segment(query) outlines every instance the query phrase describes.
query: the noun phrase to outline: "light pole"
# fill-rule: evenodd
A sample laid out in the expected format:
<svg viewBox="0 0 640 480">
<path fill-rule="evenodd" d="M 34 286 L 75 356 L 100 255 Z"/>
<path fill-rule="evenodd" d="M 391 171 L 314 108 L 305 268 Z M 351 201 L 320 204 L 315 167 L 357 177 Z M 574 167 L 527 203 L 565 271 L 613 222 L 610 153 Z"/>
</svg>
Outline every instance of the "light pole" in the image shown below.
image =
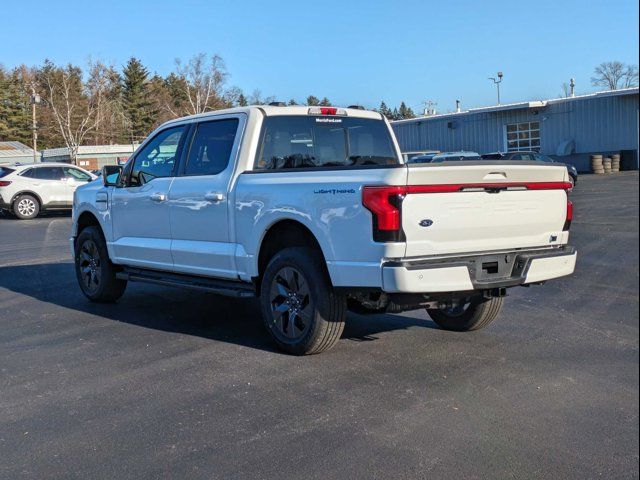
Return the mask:
<svg viewBox="0 0 640 480">
<path fill-rule="evenodd" d="M 501 84 L 503 77 L 503 73 L 498 71 L 497 76 L 498 77 L 497 81 L 495 77 L 489 77 L 489 79 L 493 81 L 497 88 L 497 104 L 500 105 L 500 82 Z"/>
<path fill-rule="evenodd" d="M 30 102 L 32 106 L 32 128 L 33 150 L 33 160 L 35 164 L 37 161 L 37 131 L 36 110 L 36 106 L 41 103 L 41 97 L 33 89 L 30 98 Z"/>
</svg>

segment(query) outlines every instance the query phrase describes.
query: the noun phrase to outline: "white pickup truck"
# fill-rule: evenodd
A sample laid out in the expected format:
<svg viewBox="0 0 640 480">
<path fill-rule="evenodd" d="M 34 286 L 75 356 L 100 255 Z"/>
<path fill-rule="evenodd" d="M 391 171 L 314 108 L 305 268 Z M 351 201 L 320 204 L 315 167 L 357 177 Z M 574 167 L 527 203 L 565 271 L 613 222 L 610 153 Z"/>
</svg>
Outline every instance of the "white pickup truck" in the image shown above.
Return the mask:
<svg viewBox="0 0 640 480">
<path fill-rule="evenodd" d="M 571 188 L 566 167 L 524 162 L 485 161 L 405 165 L 390 126 L 379 113 L 355 108 L 269 106 L 222 110 L 170 121 L 153 132 L 123 167 L 105 166 L 102 179 L 78 188 L 74 196 L 72 246 L 79 286 L 90 301 L 111 302 L 122 296 L 129 280 L 195 288 L 238 297 L 259 296 L 264 323 L 280 348 L 295 354 L 319 353 L 334 345 L 342 333 L 348 309 L 361 313 L 396 312 L 424 308 L 441 328 L 464 331 L 481 328 L 498 316 L 507 287 L 536 284 L 574 272 L 577 251 L 567 245 L 573 208 L 567 194 Z"/>
</svg>

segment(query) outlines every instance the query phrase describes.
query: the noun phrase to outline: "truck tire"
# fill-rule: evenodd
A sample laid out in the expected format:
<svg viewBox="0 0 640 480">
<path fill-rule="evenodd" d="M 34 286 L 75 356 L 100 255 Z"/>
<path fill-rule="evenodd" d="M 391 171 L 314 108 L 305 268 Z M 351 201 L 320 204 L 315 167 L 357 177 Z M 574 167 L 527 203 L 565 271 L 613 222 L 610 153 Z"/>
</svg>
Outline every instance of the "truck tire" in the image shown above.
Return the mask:
<svg viewBox="0 0 640 480">
<path fill-rule="evenodd" d="M 13 212 L 15 216 L 19 219 L 23 220 L 36 218 L 40 211 L 40 204 L 37 198 L 32 195 L 27 194 L 23 194 L 18 196 L 15 200 L 13 204 Z"/>
<path fill-rule="evenodd" d="M 104 303 L 114 302 L 124 294 L 127 282 L 116 278 L 116 267 L 110 262 L 105 240 L 98 226 L 91 226 L 82 230 L 75 242 L 75 267 L 77 279 L 82 291 L 87 298 L 93 302 Z"/>
<path fill-rule="evenodd" d="M 260 292 L 260 302 L 264 324 L 280 349 L 295 355 L 305 355 L 316 354 L 330 349 L 339 339 L 344 329 L 346 314 L 346 297 L 333 289 L 325 267 L 316 250 L 305 247 L 292 247 L 281 250 L 270 261 L 262 278 Z"/>
<path fill-rule="evenodd" d="M 504 298 L 502 297 L 489 298 L 491 299 L 475 298 L 469 298 L 465 304 L 451 309 L 427 309 L 428 314 L 437 325 L 446 330 L 457 331 L 461 332 L 481 329 L 491 323 L 499 314 L 503 304 Z"/>
</svg>

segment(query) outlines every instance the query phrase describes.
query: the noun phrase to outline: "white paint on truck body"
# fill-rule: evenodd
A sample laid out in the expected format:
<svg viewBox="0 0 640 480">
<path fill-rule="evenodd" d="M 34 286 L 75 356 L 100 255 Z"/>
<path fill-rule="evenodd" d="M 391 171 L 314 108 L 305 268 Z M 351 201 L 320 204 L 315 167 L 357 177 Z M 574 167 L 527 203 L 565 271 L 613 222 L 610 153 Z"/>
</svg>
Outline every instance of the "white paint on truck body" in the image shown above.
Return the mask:
<svg viewBox="0 0 640 480">
<path fill-rule="evenodd" d="M 401 216 L 402 236 L 394 241 L 374 241 L 372 212 L 363 206 L 363 188 L 369 186 L 399 186 L 493 184 L 503 185 L 568 181 L 566 168 L 557 166 L 479 162 L 471 164 L 403 165 L 397 143 L 388 122 L 375 112 L 346 109 L 347 117 L 385 122 L 397 159 L 397 165 L 356 168 L 320 168 L 307 170 L 255 171 L 254 165 L 261 142 L 262 123 L 266 117 L 287 115 L 308 118 L 308 107 L 282 107 L 263 106 L 231 109 L 179 119 L 161 126 L 149 138 L 167 128 L 184 125 L 188 128 L 200 123 L 217 119 L 238 118 L 240 123 L 228 167 L 216 176 L 157 178 L 138 188 L 142 193 L 138 200 L 131 188 L 107 187 L 95 182 L 77 190 L 74 205 L 74 238 L 77 234 L 78 219 L 85 210 L 96 215 L 104 233 L 113 263 L 250 282 L 259 275 L 258 258 L 263 239 L 272 226 L 285 220 L 298 222 L 309 230 L 320 245 L 333 285 L 341 287 L 372 287 L 392 292 L 431 292 L 468 290 L 473 287 L 469 273 L 458 267 L 431 270 L 420 275 L 405 267 L 388 267 L 387 262 L 511 250 L 556 248 L 568 243 L 568 232 L 563 231 L 567 210 L 567 194 L 564 189 L 525 190 L 517 186 L 497 193 L 470 190 L 442 193 L 408 193 L 402 201 Z M 527 283 L 572 273 L 572 261 L 547 259 L 530 270 Z M 96 208 L 96 195 L 108 196 L 107 207 Z"/>
</svg>

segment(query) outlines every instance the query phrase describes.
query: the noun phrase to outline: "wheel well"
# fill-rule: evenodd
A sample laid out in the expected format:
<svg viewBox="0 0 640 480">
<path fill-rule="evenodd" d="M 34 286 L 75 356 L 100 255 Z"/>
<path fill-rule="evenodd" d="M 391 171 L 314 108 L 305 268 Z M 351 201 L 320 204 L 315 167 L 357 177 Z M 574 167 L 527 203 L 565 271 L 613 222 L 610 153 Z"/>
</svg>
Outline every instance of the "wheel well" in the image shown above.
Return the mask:
<svg viewBox="0 0 640 480">
<path fill-rule="evenodd" d="M 266 233 L 261 244 L 258 259 L 258 265 L 259 277 L 261 278 L 267 265 L 272 257 L 284 248 L 306 246 L 316 249 L 322 258 L 324 264 L 324 256 L 321 248 L 317 240 L 311 231 L 304 225 L 294 220 L 282 220 L 271 226 Z"/>
<path fill-rule="evenodd" d="M 91 212 L 85 211 L 79 217 L 77 222 L 77 226 L 76 235 L 80 234 L 82 230 L 90 226 L 96 226 L 100 227 L 99 221 L 97 219 Z"/>
<path fill-rule="evenodd" d="M 30 191 L 21 191 L 13 196 L 13 197 L 11 201 L 12 208 L 14 203 L 21 195 L 28 195 L 34 197 L 37 201 L 39 205 L 40 209 L 41 208 L 43 207 L 43 203 L 39 195 L 34 192 Z"/>
</svg>

